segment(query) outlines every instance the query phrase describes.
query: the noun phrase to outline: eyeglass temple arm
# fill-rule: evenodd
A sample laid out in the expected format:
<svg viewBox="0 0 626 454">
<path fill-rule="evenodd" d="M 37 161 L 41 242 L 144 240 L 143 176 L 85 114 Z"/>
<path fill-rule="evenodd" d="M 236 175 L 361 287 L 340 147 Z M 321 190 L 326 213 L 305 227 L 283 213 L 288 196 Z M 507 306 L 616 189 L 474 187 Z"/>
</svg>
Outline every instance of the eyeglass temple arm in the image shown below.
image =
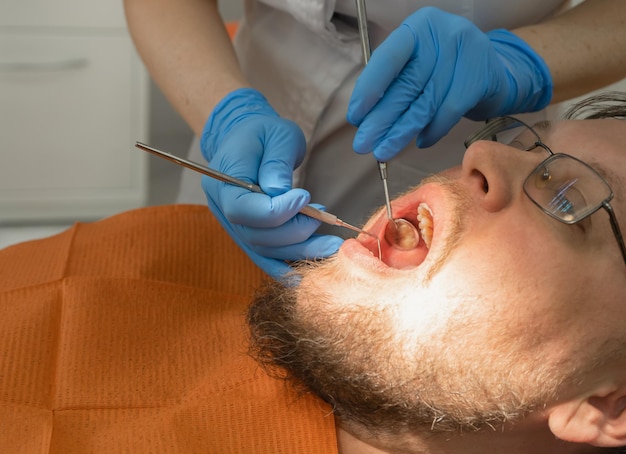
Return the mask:
<svg viewBox="0 0 626 454">
<path fill-rule="evenodd" d="M 511 124 L 521 123 L 520 121 L 512 117 L 503 116 L 488 120 L 484 127 L 467 138 L 464 143 L 465 147 L 468 148 L 473 143 L 479 140 L 486 140 L 497 133 L 507 129 Z"/>
<path fill-rule="evenodd" d="M 617 219 L 615 215 L 612 206 L 608 202 L 604 201 L 602 204 L 603 207 L 607 212 L 609 214 L 611 226 L 619 246 L 625 263 L 626 263 L 626 248 Z"/>
</svg>

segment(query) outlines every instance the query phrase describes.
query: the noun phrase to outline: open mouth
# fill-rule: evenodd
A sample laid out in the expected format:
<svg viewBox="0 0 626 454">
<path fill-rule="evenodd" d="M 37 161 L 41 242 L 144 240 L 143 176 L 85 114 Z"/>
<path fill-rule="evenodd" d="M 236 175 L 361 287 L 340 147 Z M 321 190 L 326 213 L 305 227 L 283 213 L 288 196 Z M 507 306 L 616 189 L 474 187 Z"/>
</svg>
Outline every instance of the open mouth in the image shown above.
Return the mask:
<svg viewBox="0 0 626 454">
<path fill-rule="evenodd" d="M 434 229 L 434 216 L 431 208 L 426 202 L 411 203 L 407 197 L 394 201 L 393 211 L 395 219 L 401 218 L 406 220 L 416 227 L 420 237 L 417 247 L 406 250 L 390 244 L 385 238 L 385 230 L 389 221 L 382 210 L 364 229 L 372 235 L 359 235 L 358 241 L 369 250 L 372 256 L 380 259 L 387 266 L 398 269 L 412 268 L 420 265 L 425 260 L 433 241 Z"/>
</svg>

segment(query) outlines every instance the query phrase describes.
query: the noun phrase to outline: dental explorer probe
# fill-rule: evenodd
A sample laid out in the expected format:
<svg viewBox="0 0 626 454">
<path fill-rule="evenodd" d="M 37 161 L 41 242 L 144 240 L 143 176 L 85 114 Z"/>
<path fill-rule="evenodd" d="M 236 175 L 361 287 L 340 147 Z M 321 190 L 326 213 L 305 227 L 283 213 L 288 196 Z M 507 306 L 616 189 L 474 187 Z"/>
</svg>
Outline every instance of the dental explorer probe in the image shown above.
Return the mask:
<svg viewBox="0 0 626 454">
<path fill-rule="evenodd" d="M 365 0 L 356 0 L 357 18 L 362 50 L 364 58 L 364 64 L 367 65 L 371 55 L 370 41 L 368 27 Z M 393 221 L 391 206 L 387 180 L 387 162 L 377 161 L 379 169 L 380 176 L 383 183 L 386 210 L 389 221 Z"/>
<path fill-rule="evenodd" d="M 387 242 L 395 248 L 402 250 L 410 250 L 416 248 L 419 242 L 419 234 L 415 226 L 405 219 L 400 218 L 395 220 L 393 217 L 387 179 L 387 162 L 377 161 L 381 180 L 383 184 L 387 217 L 389 221 L 385 230 L 384 236 Z M 356 0 L 357 18 L 358 25 L 365 66 L 370 62 L 371 51 L 366 9 L 365 0 Z"/>
<path fill-rule="evenodd" d="M 184 159 L 166 152 L 149 146 L 140 142 L 136 142 L 135 146 L 138 148 L 195 171 L 223 182 L 244 188 L 256 193 L 265 194 L 258 185 L 246 182 L 221 172 L 214 170 L 192 161 Z M 354 226 L 340 219 L 334 215 L 316 208 L 309 204 L 300 210 L 300 213 L 327 224 L 342 227 L 377 238 L 380 248 L 380 241 L 377 236 L 371 233 Z"/>
</svg>

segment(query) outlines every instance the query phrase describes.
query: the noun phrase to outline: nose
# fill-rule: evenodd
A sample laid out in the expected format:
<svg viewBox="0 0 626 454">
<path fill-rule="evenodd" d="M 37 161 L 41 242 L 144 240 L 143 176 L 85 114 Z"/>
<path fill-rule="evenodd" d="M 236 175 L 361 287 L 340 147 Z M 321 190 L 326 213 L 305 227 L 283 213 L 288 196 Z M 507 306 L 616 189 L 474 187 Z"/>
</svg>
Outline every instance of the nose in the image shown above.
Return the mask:
<svg viewBox="0 0 626 454">
<path fill-rule="evenodd" d="M 507 207 L 518 198 L 523 196 L 523 183 L 529 173 L 538 163 L 538 159 L 535 153 L 520 150 L 497 142 L 487 141 L 477 141 L 467 149 L 462 162 L 462 178 L 469 187 L 471 195 L 477 198 L 479 205 L 488 212 L 496 212 Z"/>
</svg>

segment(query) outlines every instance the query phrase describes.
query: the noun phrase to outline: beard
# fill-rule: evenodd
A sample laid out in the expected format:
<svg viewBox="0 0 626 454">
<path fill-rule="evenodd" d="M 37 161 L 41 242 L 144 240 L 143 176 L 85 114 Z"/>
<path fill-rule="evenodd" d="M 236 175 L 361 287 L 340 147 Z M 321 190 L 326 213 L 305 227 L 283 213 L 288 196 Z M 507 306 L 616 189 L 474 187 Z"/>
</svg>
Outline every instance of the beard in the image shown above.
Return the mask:
<svg viewBox="0 0 626 454">
<path fill-rule="evenodd" d="M 581 380 L 585 371 L 568 359 L 556 359 L 547 351 L 541 340 L 528 335 L 528 326 L 517 331 L 502 319 L 484 321 L 474 309 L 481 307 L 481 295 L 476 296 L 476 301 L 466 301 L 446 316 L 446 322 L 429 331 L 399 328 L 398 307 L 403 305 L 403 301 L 379 305 L 372 302 L 376 300 L 376 289 L 366 296 L 367 301 L 352 301 L 345 305 L 325 289 L 358 286 L 363 283 L 346 282 L 341 265 L 335 257 L 319 262 L 303 264 L 296 269 L 294 280 L 299 285 L 285 285 L 273 281 L 257 292 L 248 312 L 251 354 L 274 375 L 289 380 L 304 392 L 312 392 L 330 405 L 337 416 L 356 431 L 364 430 L 378 436 L 464 432 L 494 427 L 519 420 L 559 398 L 559 390 Z M 390 284 L 385 294 L 394 293 L 394 285 Z M 439 301 L 430 301 L 428 306 L 437 306 Z M 420 288 L 415 288 L 415 295 L 420 295 Z"/>
<path fill-rule="evenodd" d="M 300 287 L 288 286 L 272 281 L 257 293 L 248 312 L 252 355 L 274 376 L 286 379 L 303 392 L 312 392 L 330 405 L 337 417 L 357 430 L 364 430 L 377 436 L 469 432 L 517 421 L 558 398 L 558 391 L 565 381 L 571 383 L 578 381 L 577 366 L 566 361 L 550 364 L 539 354 L 538 341 L 519 344 L 518 338 L 497 345 L 467 341 L 475 325 L 464 321 L 466 317 L 460 314 L 441 331 L 422 340 L 394 329 L 393 311 L 357 306 L 350 308 L 334 305 L 331 296 L 315 293 L 315 305 L 302 306 L 299 301 L 313 297 Z M 332 273 L 332 260 L 322 265 L 307 265 L 302 274 L 314 273 L 318 266 Z"/>
</svg>

